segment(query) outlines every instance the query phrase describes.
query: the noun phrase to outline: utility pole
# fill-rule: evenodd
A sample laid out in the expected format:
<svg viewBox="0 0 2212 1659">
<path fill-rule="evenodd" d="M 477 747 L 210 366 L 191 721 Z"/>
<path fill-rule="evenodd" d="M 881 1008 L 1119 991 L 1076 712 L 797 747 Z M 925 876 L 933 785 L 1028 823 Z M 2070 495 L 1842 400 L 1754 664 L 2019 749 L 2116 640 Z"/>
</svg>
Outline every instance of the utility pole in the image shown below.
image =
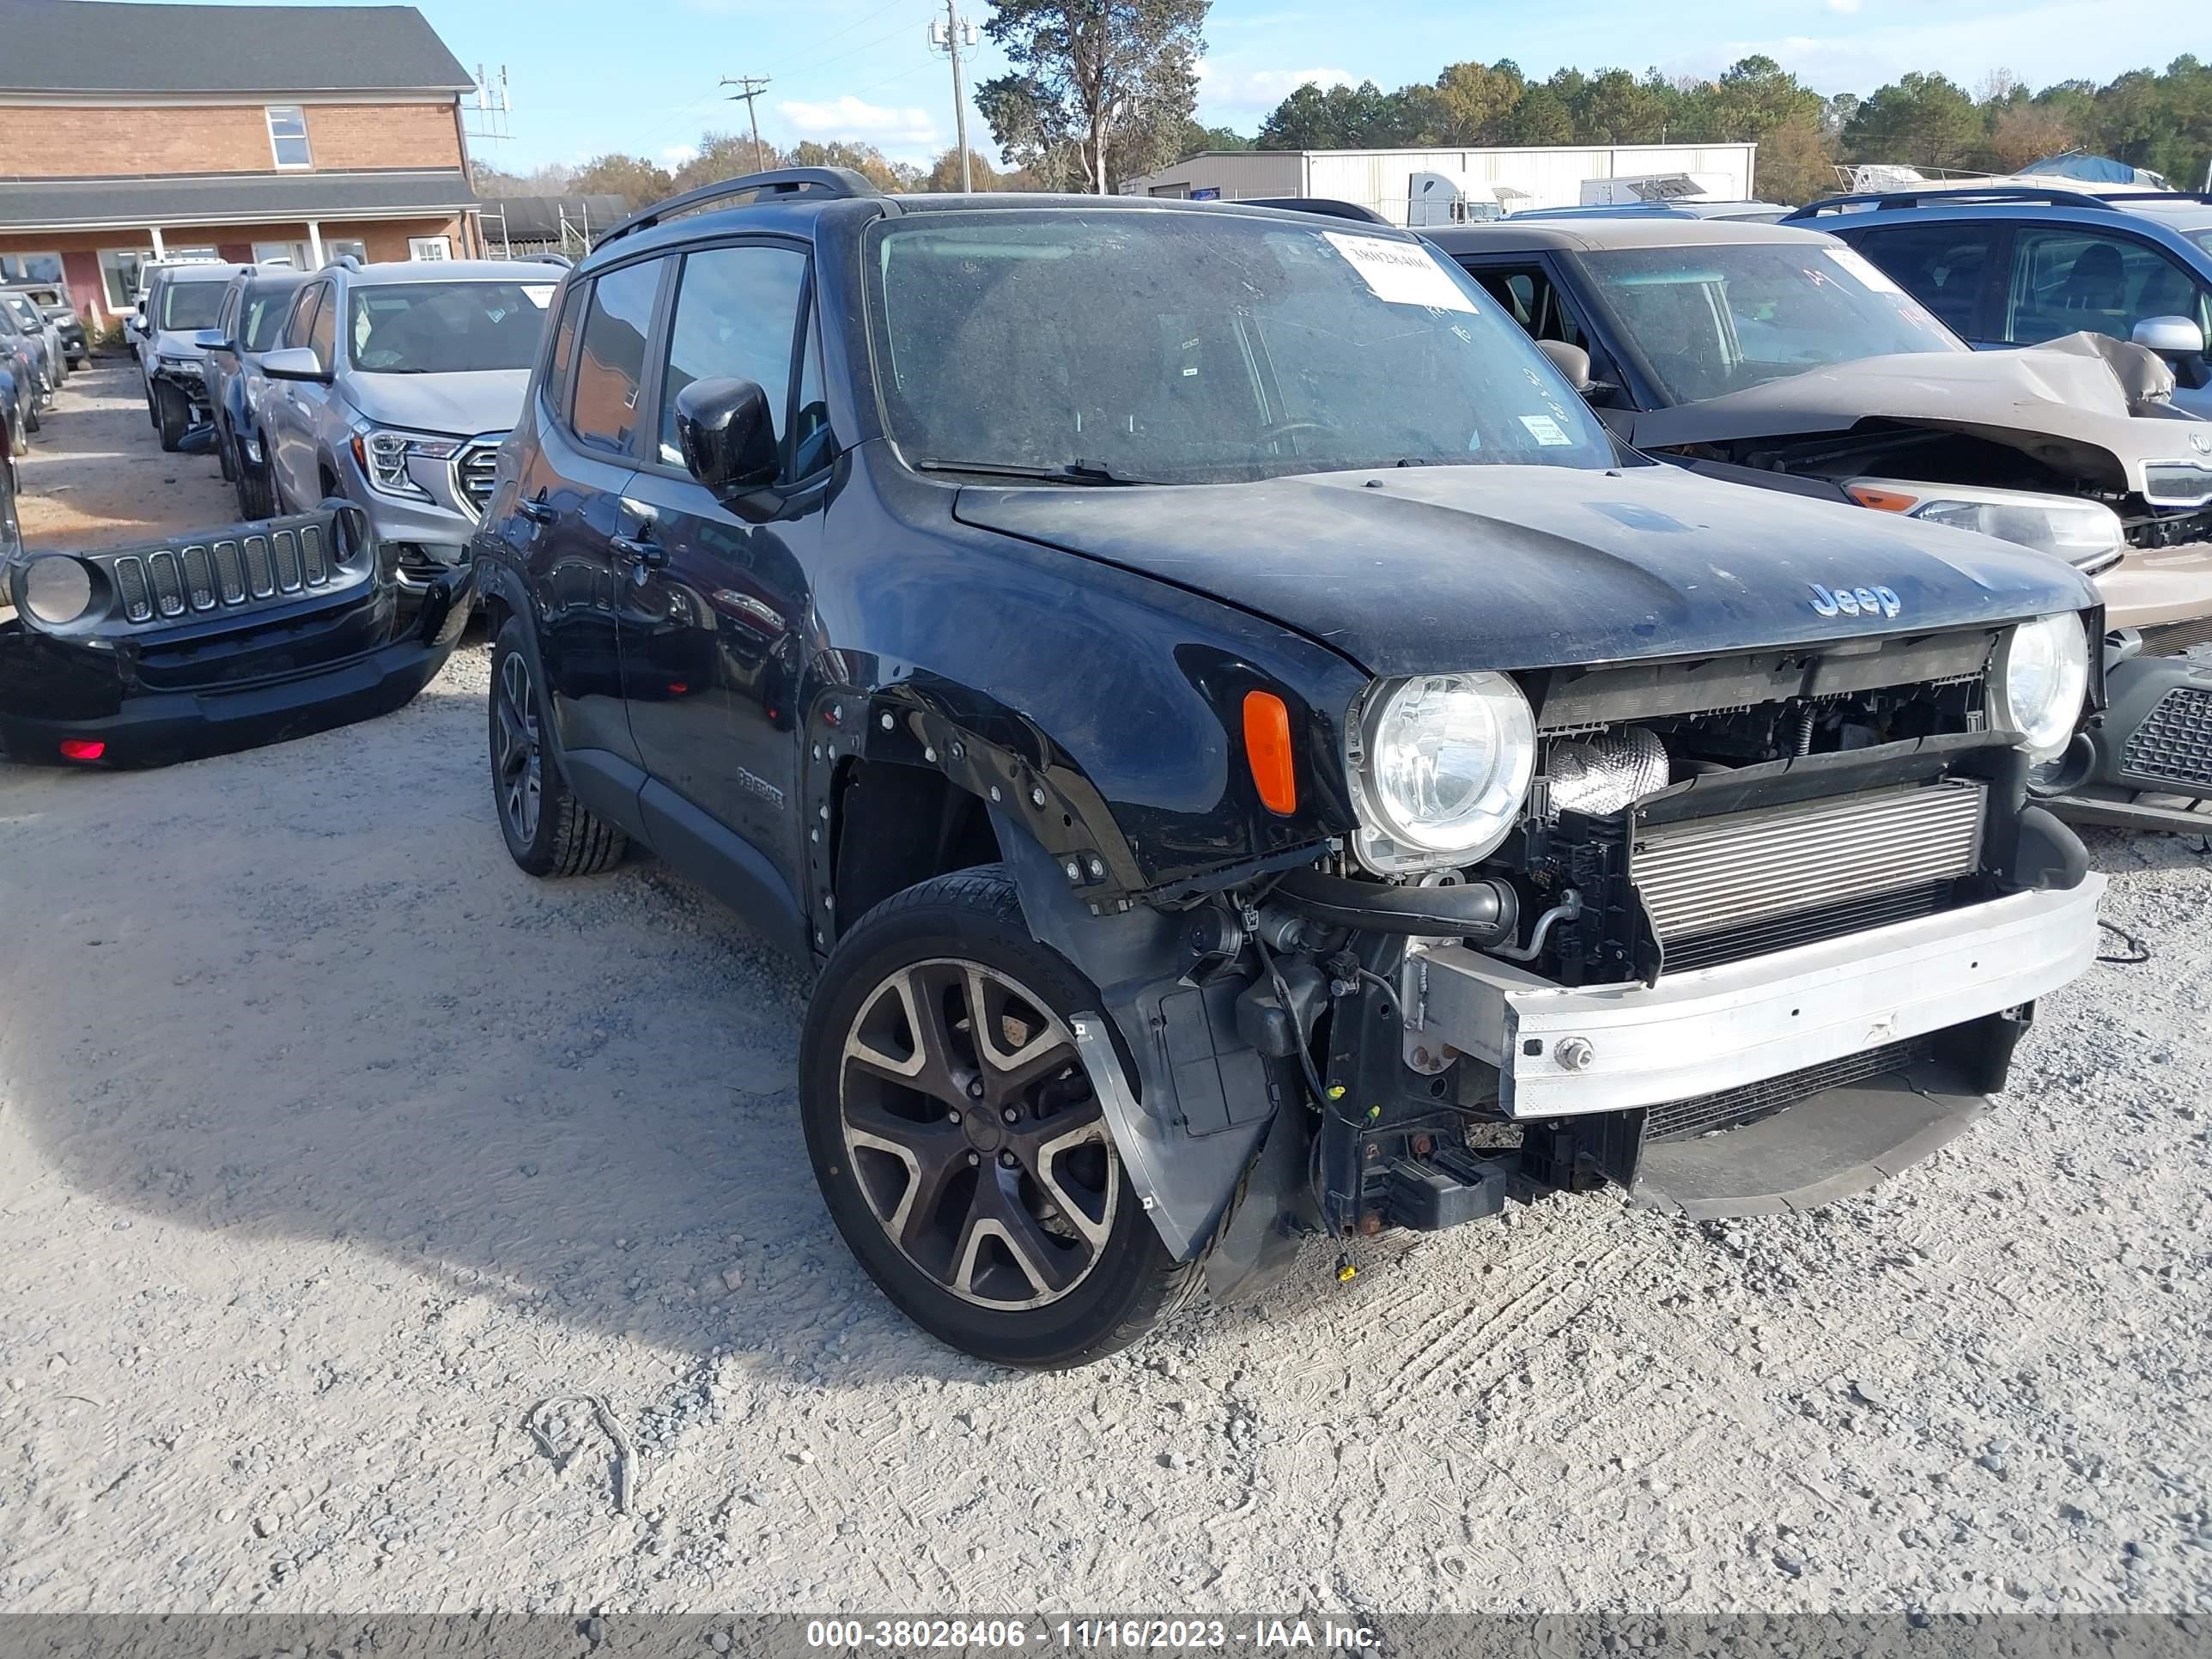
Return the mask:
<svg viewBox="0 0 2212 1659">
<path fill-rule="evenodd" d="M 730 101 L 744 101 L 747 106 L 753 145 L 756 152 L 756 171 L 765 171 L 765 156 L 759 133 L 755 100 L 767 89 L 771 82 L 766 77 L 743 76 L 735 78 L 721 77 L 720 85 L 736 87 L 740 89 L 730 95 Z"/>
<path fill-rule="evenodd" d="M 977 40 L 974 25 L 963 22 L 957 14 L 957 0 L 945 0 L 945 19 L 941 23 L 933 20 L 930 27 L 930 43 L 933 48 L 947 51 L 950 57 L 955 102 L 954 108 L 961 190 L 963 194 L 972 191 L 971 162 L 965 132 L 965 102 L 961 65 L 961 51 L 963 45 L 973 47 Z"/>
</svg>

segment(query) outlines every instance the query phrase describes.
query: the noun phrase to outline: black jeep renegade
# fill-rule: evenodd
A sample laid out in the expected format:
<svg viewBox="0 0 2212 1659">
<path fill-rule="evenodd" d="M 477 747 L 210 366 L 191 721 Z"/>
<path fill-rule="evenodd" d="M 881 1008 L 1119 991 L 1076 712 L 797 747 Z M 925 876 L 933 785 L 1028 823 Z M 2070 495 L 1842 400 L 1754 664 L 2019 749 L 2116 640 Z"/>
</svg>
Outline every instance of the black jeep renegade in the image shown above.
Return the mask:
<svg viewBox="0 0 2212 1659">
<path fill-rule="evenodd" d="M 491 781 L 509 849 L 535 875 L 589 873 L 641 842 L 820 971 L 804 1035 L 799 1097 L 815 1171 L 843 1237 L 889 1296 L 927 1330 L 973 1353 L 1019 1364 L 1078 1364 L 1134 1339 L 1205 1281 L 1217 1292 L 1282 1267 L 1310 1237 L 1323 1264 L 1383 1227 L 1442 1228 L 1552 1193 L 1620 1184 L 1635 1201 L 1696 1217 L 1796 1208 L 1856 1190 L 1942 1144 L 1988 1105 L 2033 1008 L 2093 956 L 2099 882 L 2071 833 L 2022 799 L 2027 768 L 2066 746 L 2097 690 L 2095 592 L 2060 561 L 1952 530 L 1706 480 L 1624 448 L 1484 290 L 1400 231 L 1273 210 L 1121 198 L 883 198 L 850 173 L 796 169 L 695 191 L 617 226 L 569 275 L 476 543 L 494 647 Z"/>
</svg>

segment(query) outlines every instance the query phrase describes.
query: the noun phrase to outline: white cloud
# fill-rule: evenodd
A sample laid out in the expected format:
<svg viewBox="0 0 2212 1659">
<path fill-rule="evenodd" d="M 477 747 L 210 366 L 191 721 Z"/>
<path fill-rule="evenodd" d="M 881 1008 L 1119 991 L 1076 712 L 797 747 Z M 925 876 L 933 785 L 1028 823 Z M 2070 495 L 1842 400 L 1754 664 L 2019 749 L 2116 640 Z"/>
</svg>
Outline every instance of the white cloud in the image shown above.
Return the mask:
<svg viewBox="0 0 2212 1659">
<path fill-rule="evenodd" d="M 823 103 L 787 101 L 777 106 L 780 112 L 791 127 L 804 136 L 827 140 L 848 139 L 866 142 L 888 151 L 926 150 L 940 145 L 934 120 L 928 112 L 919 107 L 898 108 L 874 106 L 850 94 Z"/>
<path fill-rule="evenodd" d="M 1825 0 L 1827 9 L 1838 14 L 1850 15 L 1857 12 L 1862 0 Z"/>
<path fill-rule="evenodd" d="M 1202 59 L 1198 65 L 1200 99 L 1209 109 L 1218 113 L 1236 114 L 1270 112 L 1298 87 L 1310 82 L 1324 87 L 1357 85 L 1362 77 L 1339 68 L 1237 70 Z"/>
<path fill-rule="evenodd" d="M 696 158 L 699 153 L 697 146 L 690 144 L 673 144 L 663 148 L 659 154 L 660 161 L 672 168 L 679 168 Z"/>
</svg>

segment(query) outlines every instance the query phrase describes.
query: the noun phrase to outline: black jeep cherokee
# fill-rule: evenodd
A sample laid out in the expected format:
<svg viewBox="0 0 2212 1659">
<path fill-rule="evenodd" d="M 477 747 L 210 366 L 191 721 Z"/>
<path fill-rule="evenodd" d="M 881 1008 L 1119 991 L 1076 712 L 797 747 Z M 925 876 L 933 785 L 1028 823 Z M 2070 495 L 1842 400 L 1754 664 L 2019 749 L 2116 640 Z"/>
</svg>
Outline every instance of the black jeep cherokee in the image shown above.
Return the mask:
<svg viewBox="0 0 2212 1659">
<path fill-rule="evenodd" d="M 849 173 L 797 169 L 692 191 L 617 226 L 569 276 L 476 544 L 495 646 L 489 724 L 493 790 L 513 856 L 541 876 L 603 870 L 638 840 L 821 970 L 802 1041 L 800 1104 L 816 1174 L 845 1239 L 894 1302 L 944 1340 L 996 1361 L 1070 1364 L 1132 1340 L 1205 1279 L 1217 1292 L 1283 1267 L 1306 1239 L 1454 1224 L 1550 1192 L 1602 1187 L 1693 1217 L 1791 1209 L 1858 1189 L 1948 1140 L 1999 1090 L 2033 1004 L 2091 959 L 2099 887 L 2072 833 L 2022 799 L 2028 765 L 2065 745 L 2097 690 L 2095 592 L 2059 561 L 1953 531 L 1703 479 L 1625 449 L 1483 290 L 1402 233 L 1269 210 L 1086 197 L 882 198 Z"/>
</svg>

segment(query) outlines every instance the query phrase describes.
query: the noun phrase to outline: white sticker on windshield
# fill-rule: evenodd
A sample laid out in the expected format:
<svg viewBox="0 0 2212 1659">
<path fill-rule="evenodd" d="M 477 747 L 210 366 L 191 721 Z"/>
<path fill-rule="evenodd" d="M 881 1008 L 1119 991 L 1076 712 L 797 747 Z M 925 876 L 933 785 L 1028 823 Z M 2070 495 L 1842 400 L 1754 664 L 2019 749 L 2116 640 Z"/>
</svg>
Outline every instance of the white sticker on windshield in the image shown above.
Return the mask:
<svg viewBox="0 0 2212 1659">
<path fill-rule="evenodd" d="M 1553 417 L 1547 416 L 1521 416 L 1520 422 L 1540 447 L 1571 446 L 1574 441 Z"/>
<path fill-rule="evenodd" d="M 1830 258 L 1856 276 L 1869 289 L 1891 295 L 1899 295 L 1904 291 L 1877 266 L 1855 250 L 1848 247 L 1837 247 L 1826 250 Z"/>
<path fill-rule="evenodd" d="M 554 284 L 526 284 L 521 286 L 523 293 L 538 308 L 544 309 L 549 306 L 554 289 Z"/>
<path fill-rule="evenodd" d="M 1421 244 L 1325 231 L 1325 238 L 1357 270 L 1370 290 L 1385 302 L 1471 313 L 1478 308 L 1462 288 Z"/>
</svg>

